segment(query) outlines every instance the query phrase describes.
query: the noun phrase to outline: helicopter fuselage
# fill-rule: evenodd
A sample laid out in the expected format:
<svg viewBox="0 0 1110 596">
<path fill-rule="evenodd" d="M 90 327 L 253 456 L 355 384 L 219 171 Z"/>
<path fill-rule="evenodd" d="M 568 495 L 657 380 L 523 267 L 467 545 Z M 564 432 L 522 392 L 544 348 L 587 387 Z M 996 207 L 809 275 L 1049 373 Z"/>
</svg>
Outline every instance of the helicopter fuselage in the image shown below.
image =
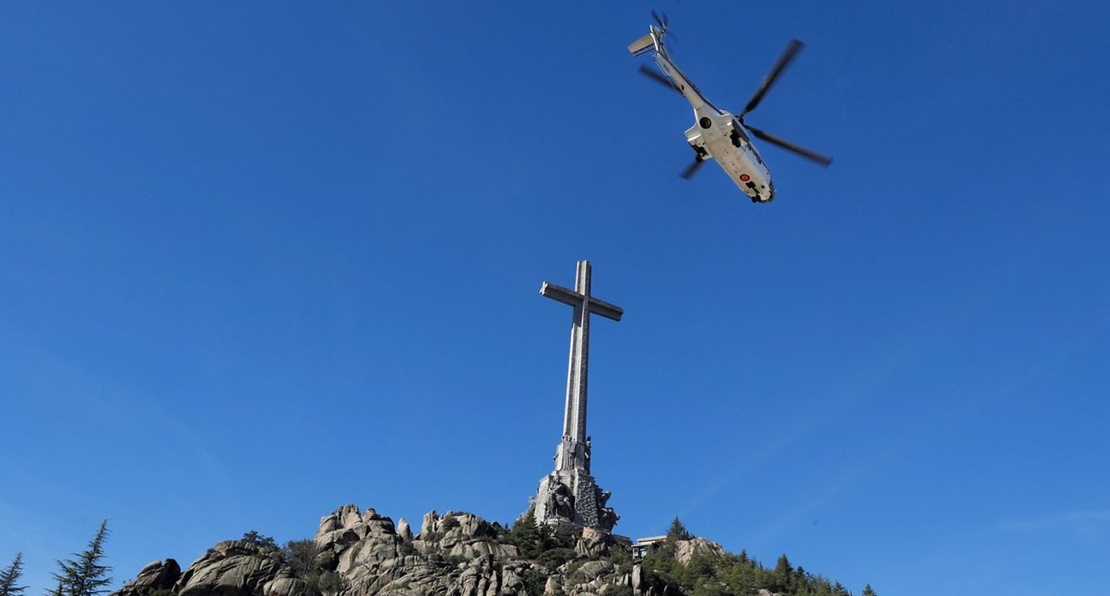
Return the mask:
<svg viewBox="0 0 1110 596">
<path fill-rule="evenodd" d="M 664 31 L 653 26 L 646 36 L 634 42 L 627 49 L 637 55 L 653 49 L 655 62 L 676 90 L 684 96 L 694 110 L 694 125 L 686 131 L 686 142 L 694 149 L 697 161 L 715 160 L 736 184 L 753 202 L 766 203 L 775 200 L 775 184 L 771 181 L 770 172 L 740 122 L 735 115 L 718 108 L 703 95 L 670 58 L 663 43 Z"/>
<path fill-rule="evenodd" d="M 694 112 L 698 122 L 684 133 L 687 140 L 697 153 L 700 159 L 714 159 L 745 194 L 749 196 L 753 202 L 771 202 L 774 197 L 774 187 L 770 172 L 752 143 L 733 115 L 726 112 L 714 114 L 704 112 Z"/>
<path fill-rule="evenodd" d="M 685 132 L 686 140 L 696 153 L 699 161 L 714 159 L 745 194 L 755 202 L 771 202 L 774 197 L 774 188 L 770 172 L 736 116 L 718 108 L 706 99 L 670 58 L 662 42 L 662 31 L 653 26 L 650 33 L 655 62 L 672 84 L 690 103 L 695 112 L 695 124 Z"/>
</svg>

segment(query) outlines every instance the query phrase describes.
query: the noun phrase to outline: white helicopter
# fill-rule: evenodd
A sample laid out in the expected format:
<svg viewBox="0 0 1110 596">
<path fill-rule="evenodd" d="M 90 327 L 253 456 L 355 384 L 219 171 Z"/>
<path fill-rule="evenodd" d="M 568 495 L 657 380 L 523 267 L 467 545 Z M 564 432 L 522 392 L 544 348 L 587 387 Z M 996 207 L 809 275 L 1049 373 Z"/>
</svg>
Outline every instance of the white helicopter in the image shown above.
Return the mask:
<svg viewBox="0 0 1110 596">
<path fill-rule="evenodd" d="M 744 116 L 756 108 L 776 80 L 804 46 L 800 41 L 792 40 L 741 113 L 737 116 L 715 107 L 678 68 L 669 56 L 664 45 L 664 39 L 668 32 L 666 13 L 662 18 L 653 10 L 652 15 L 657 25 L 649 25 L 649 33 L 627 46 L 635 57 L 654 50 L 653 58 L 663 75 L 641 63 L 640 73 L 682 94 L 694 108 L 696 124 L 685 132 L 686 139 L 696 153 L 694 162 L 681 173 L 681 178 L 690 179 L 706 160 L 715 159 L 738 186 L 754 203 L 773 201 L 775 191 L 770 172 L 744 129 L 758 138 L 779 146 L 827 167 L 832 159 L 745 124 Z"/>
</svg>

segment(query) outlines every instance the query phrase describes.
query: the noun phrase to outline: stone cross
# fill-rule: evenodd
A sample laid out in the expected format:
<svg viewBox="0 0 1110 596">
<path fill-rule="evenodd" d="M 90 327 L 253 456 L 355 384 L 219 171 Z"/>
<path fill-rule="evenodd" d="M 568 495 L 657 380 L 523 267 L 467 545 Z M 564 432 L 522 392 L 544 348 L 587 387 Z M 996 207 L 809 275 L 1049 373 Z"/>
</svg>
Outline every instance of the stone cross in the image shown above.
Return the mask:
<svg viewBox="0 0 1110 596">
<path fill-rule="evenodd" d="M 573 312 L 563 433 L 563 442 L 556 456 L 556 470 L 583 469 L 589 471 L 589 457 L 586 431 L 587 411 L 587 388 L 590 315 L 596 314 L 618 322 L 623 314 L 623 309 L 590 296 L 591 267 L 587 260 L 577 262 L 576 281 L 574 291 L 544 281 L 540 293 L 544 296 L 572 306 Z"/>
</svg>

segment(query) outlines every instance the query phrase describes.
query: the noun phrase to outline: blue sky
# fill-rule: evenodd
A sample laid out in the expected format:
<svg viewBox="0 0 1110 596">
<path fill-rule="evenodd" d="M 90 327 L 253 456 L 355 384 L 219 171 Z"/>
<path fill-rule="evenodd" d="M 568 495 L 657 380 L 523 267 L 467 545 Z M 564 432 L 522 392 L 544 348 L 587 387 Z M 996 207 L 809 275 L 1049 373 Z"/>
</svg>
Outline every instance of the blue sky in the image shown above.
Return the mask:
<svg viewBox="0 0 1110 596">
<path fill-rule="evenodd" d="M 859 592 L 869 582 L 880 595 L 1097 593 L 1110 560 L 1109 318 L 1110 182 L 1103 174 L 1110 123 L 1110 8 L 1099 2 L 685 2 L 218 4 L 5 3 L 0 8 L 0 363 L 0 471 L 0 564 L 23 551 L 30 594 L 48 589 L 55 560 L 83 548 L 104 517 L 113 531 L 106 550 L 118 585 L 151 560 L 173 556 L 185 566 L 216 542 L 254 529 L 282 541 L 312 536 L 320 517 L 349 502 L 416 523 L 426 510 L 468 510 L 502 523 L 515 519 L 552 463 L 562 410 L 570 309 L 537 296 L 542 281 L 571 286 L 576 259 L 592 260 L 594 294 L 627 310 L 620 324 L 598 319 L 593 328 L 590 399 L 595 473 L 622 518 L 616 530 L 632 537 L 657 534 L 678 514 L 693 531 L 772 564 L 780 553 Z M 646 32 L 651 8 L 667 10 L 679 38 L 673 57 L 715 104 L 738 111 L 791 37 L 809 45 L 748 122 L 837 158 L 827 171 L 771 146 L 761 148 L 779 189 L 774 204 L 753 206 L 712 163 L 689 183 L 676 177 L 693 156 L 681 134 L 693 122 L 688 104 L 639 76 L 624 46 Z"/>
</svg>

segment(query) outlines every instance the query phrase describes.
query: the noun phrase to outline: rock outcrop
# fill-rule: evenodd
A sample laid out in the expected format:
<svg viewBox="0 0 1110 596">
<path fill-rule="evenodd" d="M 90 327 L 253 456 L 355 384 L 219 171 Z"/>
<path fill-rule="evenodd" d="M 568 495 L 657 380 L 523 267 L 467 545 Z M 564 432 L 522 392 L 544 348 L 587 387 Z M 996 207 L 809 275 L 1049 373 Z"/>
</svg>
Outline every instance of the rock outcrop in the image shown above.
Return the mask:
<svg viewBox="0 0 1110 596">
<path fill-rule="evenodd" d="M 317 558 L 326 566 L 330 566 L 345 582 L 344 596 L 367 596 L 377 594 L 456 594 L 460 596 L 496 596 L 500 594 L 524 594 L 517 590 L 521 568 L 527 564 L 515 560 L 517 548 L 497 540 L 504 530 L 470 513 L 448 512 L 442 516 L 433 511 L 425 515 L 419 535 L 413 537 L 407 523 L 396 529 L 391 519 L 379 515 L 372 509 L 362 512 L 351 504 L 323 518 L 314 540 L 321 553 Z"/>
<path fill-rule="evenodd" d="M 706 555 L 717 558 L 723 557 L 725 553 L 724 549 L 718 544 L 710 541 L 704 538 L 694 538 L 689 540 L 680 540 L 675 542 L 675 558 L 680 564 L 684 565 L 688 564 L 693 556 L 698 555 Z"/>
<path fill-rule="evenodd" d="M 597 596 L 625 594 L 656 596 L 671 592 L 647 581 L 645 571 L 631 562 L 628 542 L 595 528 L 563 529 L 541 553 L 533 559 L 523 557 L 509 530 L 466 512 L 429 513 L 424 515 L 418 535 L 403 519 L 398 524 L 370 509 L 363 510 L 348 504 L 321 519 L 313 541 L 304 541 L 295 557 L 292 549 L 277 549 L 272 541 L 243 539 L 220 542 L 191 564 L 183 574 L 173 558 L 147 564 L 137 577 L 111 596 L 374 596 L 378 595 L 511 596 Z M 697 553 L 722 554 L 720 546 L 702 539 L 676 542 L 675 558 L 688 560 Z"/>
<path fill-rule="evenodd" d="M 263 587 L 262 596 L 321 596 L 319 591 L 315 586 L 304 580 L 298 578 L 284 577 L 278 577 L 266 583 Z"/>
<path fill-rule="evenodd" d="M 481 556 L 503 559 L 517 557 L 517 547 L 499 543 L 497 539 L 501 531 L 498 526 L 493 525 L 470 513 L 455 513 L 449 511 L 441 517 L 434 511 L 424 515 L 421 531 L 414 541 L 416 548 L 426 555 L 438 552 L 448 557 L 460 557 L 468 559 Z"/>
<path fill-rule="evenodd" d="M 154 561 L 144 566 L 135 579 L 125 584 L 121 591 L 125 591 L 132 596 L 149 596 L 157 592 L 163 592 L 167 590 L 171 590 L 182 574 L 179 564 L 171 558 L 164 561 Z"/>
<path fill-rule="evenodd" d="M 262 596 L 266 584 L 277 577 L 283 566 L 279 552 L 273 549 L 266 549 L 248 540 L 232 540 L 218 543 L 193 563 L 174 585 L 173 591 L 176 596 Z"/>
</svg>

